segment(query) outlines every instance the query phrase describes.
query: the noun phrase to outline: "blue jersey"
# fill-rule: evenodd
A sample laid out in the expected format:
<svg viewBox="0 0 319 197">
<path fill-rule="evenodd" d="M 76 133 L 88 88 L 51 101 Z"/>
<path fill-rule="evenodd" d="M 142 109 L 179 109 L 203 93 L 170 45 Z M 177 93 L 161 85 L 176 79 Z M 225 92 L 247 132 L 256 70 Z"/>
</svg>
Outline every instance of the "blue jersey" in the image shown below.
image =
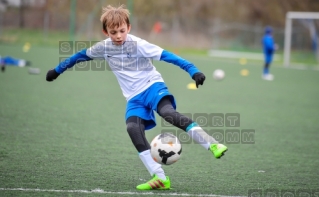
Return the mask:
<svg viewBox="0 0 319 197">
<path fill-rule="evenodd" d="M 264 54 L 269 55 L 273 54 L 275 50 L 275 44 L 273 38 L 270 34 L 265 34 L 262 40 L 263 48 L 263 50 Z"/>
<path fill-rule="evenodd" d="M 192 77 L 195 73 L 200 72 L 193 64 L 182 58 L 142 39 L 129 34 L 128 33 L 126 41 L 123 45 L 119 46 L 113 44 L 109 38 L 98 43 L 88 49 L 85 49 L 75 54 L 61 63 L 55 68 L 56 72 L 61 74 L 68 68 L 70 68 L 77 63 L 84 61 L 89 61 L 95 59 L 103 59 L 108 62 L 111 69 L 115 75 L 121 88 L 123 94 L 127 101 L 145 90 L 155 83 L 160 82 L 164 82 L 163 78 L 153 65 L 152 60 L 163 61 L 176 65 L 187 72 Z"/>
</svg>

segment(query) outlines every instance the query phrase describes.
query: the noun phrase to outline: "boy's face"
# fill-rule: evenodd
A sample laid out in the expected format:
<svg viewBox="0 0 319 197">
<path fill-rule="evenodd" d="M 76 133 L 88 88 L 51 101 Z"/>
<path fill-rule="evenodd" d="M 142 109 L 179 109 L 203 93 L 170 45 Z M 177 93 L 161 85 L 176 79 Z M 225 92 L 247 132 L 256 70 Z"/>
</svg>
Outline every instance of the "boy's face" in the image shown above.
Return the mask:
<svg viewBox="0 0 319 197">
<path fill-rule="evenodd" d="M 107 32 L 104 31 L 105 35 L 111 38 L 112 42 L 116 45 L 122 45 L 125 41 L 128 33 L 130 32 L 131 26 L 129 26 L 125 23 L 122 24 L 122 25 L 111 28 L 107 27 Z"/>
</svg>

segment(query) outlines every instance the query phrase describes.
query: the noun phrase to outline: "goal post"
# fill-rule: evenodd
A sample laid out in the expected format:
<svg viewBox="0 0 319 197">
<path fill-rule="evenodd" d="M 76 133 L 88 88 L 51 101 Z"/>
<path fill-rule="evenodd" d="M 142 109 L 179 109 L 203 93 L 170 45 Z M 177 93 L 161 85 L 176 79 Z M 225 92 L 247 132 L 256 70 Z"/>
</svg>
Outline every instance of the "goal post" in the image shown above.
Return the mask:
<svg viewBox="0 0 319 197">
<path fill-rule="evenodd" d="M 289 67 L 290 62 L 291 44 L 292 25 L 292 20 L 295 19 L 319 19 L 319 12 L 287 12 L 286 14 L 285 31 L 284 50 L 284 59 L 283 63 L 285 67 Z"/>
</svg>

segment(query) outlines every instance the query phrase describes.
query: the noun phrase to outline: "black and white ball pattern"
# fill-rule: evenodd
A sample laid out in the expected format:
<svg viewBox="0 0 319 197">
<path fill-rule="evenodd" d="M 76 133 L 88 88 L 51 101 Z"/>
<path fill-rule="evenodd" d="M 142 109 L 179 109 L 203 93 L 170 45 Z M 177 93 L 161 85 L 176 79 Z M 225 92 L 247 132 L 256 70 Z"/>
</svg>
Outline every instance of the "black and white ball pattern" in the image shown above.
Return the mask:
<svg viewBox="0 0 319 197">
<path fill-rule="evenodd" d="M 150 145 L 151 145 L 151 154 L 153 158 L 157 163 L 166 165 L 170 165 L 174 163 L 180 159 L 182 151 L 182 147 L 180 142 L 176 136 L 170 133 L 164 133 L 157 135 L 152 141 Z"/>
</svg>

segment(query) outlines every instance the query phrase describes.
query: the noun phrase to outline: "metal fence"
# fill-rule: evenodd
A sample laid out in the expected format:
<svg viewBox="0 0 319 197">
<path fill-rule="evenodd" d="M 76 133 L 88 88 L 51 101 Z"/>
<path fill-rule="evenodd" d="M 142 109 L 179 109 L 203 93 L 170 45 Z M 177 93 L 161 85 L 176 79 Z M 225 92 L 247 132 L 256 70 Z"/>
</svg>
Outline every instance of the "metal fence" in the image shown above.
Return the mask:
<svg viewBox="0 0 319 197">
<path fill-rule="evenodd" d="M 157 18 L 153 17 L 143 18 L 134 16 L 132 19 L 132 34 L 135 34 L 157 44 L 165 46 L 207 49 L 249 50 L 261 50 L 261 39 L 264 33 L 264 24 L 257 23 L 253 24 L 243 24 L 235 21 L 231 23 L 219 19 L 211 18 L 199 18 L 193 17 L 187 20 L 175 17 L 171 18 Z M 69 32 L 70 26 L 70 12 L 50 12 L 38 7 L 26 7 L 23 12 L 23 17 L 20 10 L 16 8 L 10 8 L 0 14 L 0 34 L 7 29 L 17 28 L 24 28 L 35 29 L 41 31 L 45 34 L 49 31 L 56 31 Z M 86 13 L 76 14 L 75 33 L 88 40 L 100 40 L 105 38 L 101 32 L 101 25 L 99 19 L 101 9 L 96 9 Z M 299 50 L 305 50 L 312 51 L 314 43 L 309 34 L 309 30 L 297 21 L 293 23 L 292 41 L 292 49 Z M 283 47 L 284 41 L 284 27 L 274 27 L 274 37 L 279 46 Z M 159 28 L 156 29 L 156 25 L 160 24 Z M 317 30 L 319 25 L 317 24 Z"/>
</svg>

